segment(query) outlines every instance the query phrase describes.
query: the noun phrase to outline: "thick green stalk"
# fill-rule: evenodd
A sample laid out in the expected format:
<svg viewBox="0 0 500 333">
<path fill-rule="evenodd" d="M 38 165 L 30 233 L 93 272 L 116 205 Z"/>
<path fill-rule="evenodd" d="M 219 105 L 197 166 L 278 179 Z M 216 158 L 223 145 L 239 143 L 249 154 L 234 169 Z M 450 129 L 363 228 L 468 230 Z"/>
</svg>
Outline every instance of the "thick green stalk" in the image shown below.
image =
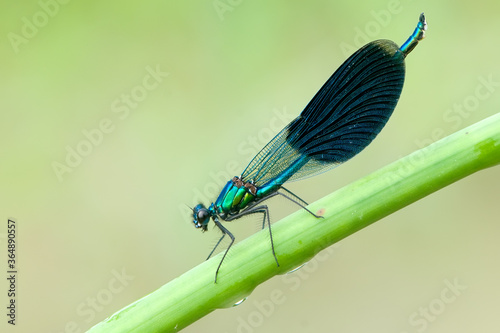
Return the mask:
<svg viewBox="0 0 500 333">
<path fill-rule="evenodd" d="M 500 163 L 500 117 L 499 113 L 409 155 L 321 199 L 308 207 L 314 212 L 322 212 L 324 219 L 316 219 L 302 209 L 274 224 L 272 228 L 276 254 L 281 265 L 278 269 L 271 253 L 268 229 L 263 230 L 233 246 L 222 266 L 218 276 L 217 284 L 214 284 L 214 274 L 221 258 L 221 254 L 201 264 L 165 285 L 156 291 L 128 306 L 92 328 L 90 332 L 176 332 L 216 309 L 229 307 L 237 301 L 249 295 L 255 287 L 277 274 L 282 274 L 310 260 L 316 253 L 355 232 L 415 201 L 477 171 Z"/>
</svg>

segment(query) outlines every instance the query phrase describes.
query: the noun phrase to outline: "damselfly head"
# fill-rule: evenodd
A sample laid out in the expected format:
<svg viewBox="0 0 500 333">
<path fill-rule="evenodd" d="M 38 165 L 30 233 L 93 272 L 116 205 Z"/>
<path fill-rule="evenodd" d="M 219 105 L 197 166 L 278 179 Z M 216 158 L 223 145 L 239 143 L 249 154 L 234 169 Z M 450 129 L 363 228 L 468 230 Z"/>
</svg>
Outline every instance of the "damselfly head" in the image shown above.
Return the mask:
<svg viewBox="0 0 500 333">
<path fill-rule="evenodd" d="M 211 215 L 209 210 L 202 204 L 197 204 L 193 209 L 193 221 L 196 228 L 202 228 L 202 231 L 207 231 L 207 227 Z"/>
</svg>

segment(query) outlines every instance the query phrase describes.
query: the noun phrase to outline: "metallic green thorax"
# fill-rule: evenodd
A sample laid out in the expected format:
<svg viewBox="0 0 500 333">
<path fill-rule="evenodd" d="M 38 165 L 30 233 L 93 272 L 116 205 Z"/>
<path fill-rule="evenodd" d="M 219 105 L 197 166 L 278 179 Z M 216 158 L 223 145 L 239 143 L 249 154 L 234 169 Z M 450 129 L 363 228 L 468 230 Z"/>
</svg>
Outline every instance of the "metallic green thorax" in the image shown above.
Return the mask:
<svg viewBox="0 0 500 333">
<path fill-rule="evenodd" d="M 234 215 L 239 213 L 239 211 L 247 207 L 251 204 L 267 197 L 273 193 L 279 190 L 280 186 L 285 182 L 293 175 L 310 159 L 305 156 L 302 156 L 279 175 L 279 176 L 260 187 L 255 186 L 251 181 L 246 182 L 239 177 L 234 177 L 225 185 L 216 201 L 210 206 L 209 210 L 219 216 L 223 219 L 226 219 L 228 215 Z"/>
<path fill-rule="evenodd" d="M 257 188 L 251 183 L 244 183 L 239 177 L 233 177 L 233 179 L 228 182 L 223 189 L 214 204 L 210 208 L 215 210 L 217 215 L 224 219 L 228 215 L 237 214 L 242 209 L 252 202 L 256 200 L 257 196 L 256 195 Z"/>
</svg>

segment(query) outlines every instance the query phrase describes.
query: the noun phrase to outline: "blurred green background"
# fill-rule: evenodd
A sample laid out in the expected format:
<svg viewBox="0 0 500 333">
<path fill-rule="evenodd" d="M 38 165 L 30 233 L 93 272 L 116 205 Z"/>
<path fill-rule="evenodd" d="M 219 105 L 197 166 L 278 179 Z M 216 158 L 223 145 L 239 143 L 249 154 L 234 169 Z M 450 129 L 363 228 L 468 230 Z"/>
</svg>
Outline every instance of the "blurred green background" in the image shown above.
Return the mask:
<svg viewBox="0 0 500 333">
<path fill-rule="evenodd" d="M 211 228 L 205 235 L 193 227 L 186 205 L 212 202 L 227 179 L 241 172 L 259 147 L 297 115 L 335 69 L 356 49 L 370 40 L 385 38 L 401 43 L 411 34 L 423 10 L 429 22 L 427 37 L 408 58 L 405 88 L 395 113 L 382 133 L 361 155 L 332 172 L 289 185 L 290 189 L 310 202 L 436 140 L 498 112 L 500 97 L 498 1 L 413 1 L 409 0 L 343 1 L 245 1 L 239 0 L 118 2 L 43 0 L 4 4 L 1 14 L 0 145 L 1 155 L 0 190 L 1 224 L 0 229 L 1 269 L 6 272 L 6 220 L 10 217 L 18 221 L 19 308 L 16 329 L 7 325 L 4 312 L 0 326 L 16 332 L 82 332 L 123 307 L 149 293 L 203 261 L 220 235 Z M 255 290 L 248 300 L 238 307 L 215 312 L 187 328 L 184 332 L 474 332 L 499 332 L 500 229 L 498 214 L 500 171 L 498 167 L 471 176 L 400 211 L 346 239 L 293 275 L 275 277 Z M 259 222 L 251 219 L 228 225 L 239 241 L 259 229 Z M 277 200 L 270 203 L 274 220 L 297 209 L 294 205 Z M 273 290 L 284 293 L 280 303 L 269 304 Z M 7 284 L 2 278 L 0 297 L 5 310 Z"/>
</svg>

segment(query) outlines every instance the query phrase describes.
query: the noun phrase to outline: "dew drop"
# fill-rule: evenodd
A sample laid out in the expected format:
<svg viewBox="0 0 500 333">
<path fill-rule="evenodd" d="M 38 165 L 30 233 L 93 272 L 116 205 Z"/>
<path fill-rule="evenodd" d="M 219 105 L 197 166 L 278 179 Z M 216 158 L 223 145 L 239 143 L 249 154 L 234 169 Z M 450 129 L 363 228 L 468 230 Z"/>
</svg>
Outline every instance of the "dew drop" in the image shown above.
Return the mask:
<svg viewBox="0 0 500 333">
<path fill-rule="evenodd" d="M 238 301 L 231 306 L 235 307 L 238 306 L 244 302 L 248 297 L 246 297 Z"/>
<path fill-rule="evenodd" d="M 306 262 L 301 265 L 287 272 L 286 274 L 290 274 L 295 272 L 302 268 L 303 267 L 309 263 L 307 262 Z"/>
</svg>

